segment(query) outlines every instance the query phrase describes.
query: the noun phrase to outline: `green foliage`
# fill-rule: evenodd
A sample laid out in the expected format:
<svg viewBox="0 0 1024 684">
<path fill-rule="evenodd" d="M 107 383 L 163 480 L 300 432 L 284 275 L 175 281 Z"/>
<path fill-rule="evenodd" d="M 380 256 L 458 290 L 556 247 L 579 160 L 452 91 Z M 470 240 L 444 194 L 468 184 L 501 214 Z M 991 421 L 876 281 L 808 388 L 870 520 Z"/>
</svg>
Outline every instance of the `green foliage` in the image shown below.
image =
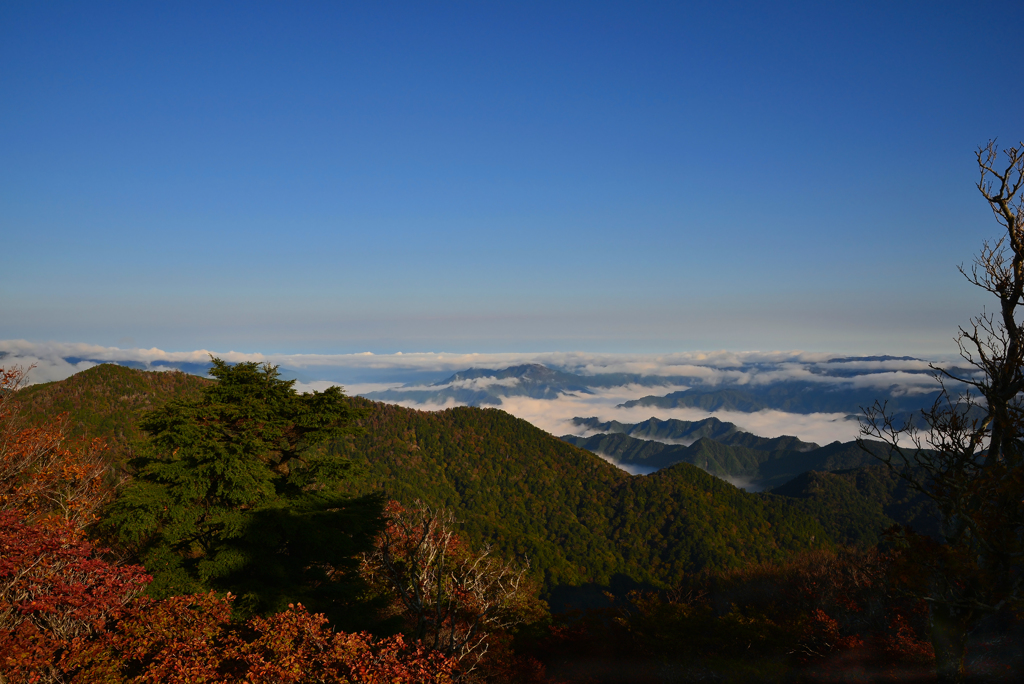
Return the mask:
<svg viewBox="0 0 1024 684">
<path fill-rule="evenodd" d="M 595 419 L 575 419 L 578 425 L 596 428 L 610 428 L 609 432 L 588 437 L 562 436 L 563 440 L 580 447 L 612 458 L 621 463 L 661 468 L 680 462 L 691 463 L 716 476 L 748 480 L 753 488 L 776 487 L 809 470 L 832 470 L 852 468 L 875 463 L 876 459 L 857 442 L 841 443 L 837 442 L 821 447 L 789 437 L 766 439 L 736 430 L 733 424 L 714 422 L 710 419 L 696 423 L 651 420 L 637 424 L 597 423 Z M 654 433 L 660 439 L 679 439 L 680 433 L 685 436 L 702 435 L 687 446 L 656 441 L 645 436 Z M 880 453 L 879 446 L 865 443 L 870 448 Z M 690 428 L 683 431 L 671 423 Z M 656 424 L 657 430 L 651 428 L 651 424 Z M 624 428 L 629 428 L 629 434 L 625 434 Z"/>
<path fill-rule="evenodd" d="M 145 416 L 139 425 L 152 437 L 147 450 L 131 462 L 135 475 L 108 510 L 104 526 L 122 543 L 136 549 L 155 578 L 148 593 L 156 598 L 216 589 L 238 593 L 237 612 L 274 612 L 297 600 L 334 617 L 358 588 L 357 582 L 340 580 L 354 565 L 353 556 L 369 548 L 380 525 L 381 499 L 371 495 L 353 501 L 337 491 L 350 465 L 339 457 L 310 449 L 348 433 L 355 413 L 338 388 L 301 396 L 293 390 L 294 381 L 281 381 L 275 367 L 246 362 L 231 366 L 216 358 L 210 373 L 219 381 L 205 386 L 198 397 L 176 398 Z"/>
<path fill-rule="evenodd" d="M 325 452 L 343 454 L 362 464 L 362 477 L 346 483 L 354 494 L 383 489 L 391 499 L 409 503 L 419 499 L 432 506 L 450 509 L 463 524 L 463 534 L 475 548 L 490 544 L 505 558 L 529 558 L 532 573 L 550 590 L 558 585 L 607 584 L 616 573 L 663 586 L 704 567 L 729 568 L 749 562 L 781 558 L 795 551 L 829 544 L 826 532 L 810 517 L 780 498 L 770 499 L 746 493 L 685 463 L 646 477 L 632 477 L 588 452 L 565 443 L 522 420 L 495 409 L 458 408 L 437 412 L 425 412 L 353 398 L 352 404 L 365 410 L 361 433 L 325 446 Z"/>
<path fill-rule="evenodd" d="M 62 381 L 33 385 L 18 391 L 16 395 L 21 417 L 29 427 L 49 424 L 57 414 L 68 413 L 69 437 L 74 440 L 102 437 L 108 442 L 111 461 L 122 463 L 134 456 L 146 436 L 138 423 L 144 414 L 177 397 L 195 398 L 212 381 L 180 372 L 146 372 L 111 364 L 101 364 L 76 374 Z"/>
<path fill-rule="evenodd" d="M 152 591 L 156 596 L 198 591 L 210 586 L 238 589 L 255 571 L 251 556 L 283 558 L 255 545 L 272 546 L 299 535 L 291 526 L 321 505 L 314 499 L 300 505 L 301 497 L 386 493 L 386 497 L 410 504 L 419 498 L 431 506 L 449 508 L 463 524 L 459 534 L 477 549 L 490 544 L 500 557 L 530 561 L 531 574 L 549 590 L 560 585 L 608 584 L 619 573 L 663 587 L 703 567 L 728 568 L 829 544 L 827 532 L 789 500 L 747 494 L 692 467 L 680 465 L 648 477 L 632 477 L 590 453 L 571 446 L 500 410 L 467 408 L 428 413 L 353 397 L 345 407 L 364 431 L 324 440 L 293 458 L 270 443 L 279 437 L 259 435 L 268 454 L 248 461 L 222 446 L 226 436 L 240 429 L 221 424 L 244 410 L 217 396 L 242 392 L 228 388 L 207 394 L 224 381 L 173 401 L 147 421 L 159 445 L 135 462 L 138 474 L 115 508 L 118 537 L 136 543 L 157 579 Z M 109 367 L 130 382 L 155 374 Z M 338 507 L 359 521 L 356 499 Z M 222 577 L 230 562 L 249 569 Z M 315 490 L 315 476 L 334 484 Z M 218 421 L 198 424 L 198 417 L 207 413 Z M 113 382 L 106 395 L 118 396 Z M 252 491 L 264 492 L 248 504 Z M 243 445 L 253 438 L 241 433 Z"/>
<path fill-rule="evenodd" d="M 818 447 L 815 443 L 804 442 L 793 436 L 783 436 L 772 438 L 764 438 L 742 430 L 737 425 L 711 417 L 697 421 L 687 421 L 675 419 L 664 420 L 653 417 L 638 423 L 621 423 L 617 421 L 602 422 L 597 417 L 585 418 L 576 417 L 572 421 L 575 425 L 595 432 L 611 434 L 623 434 L 644 440 L 653 440 L 669 444 L 676 443 L 688 444 L 703 438 L 709 438 L 722 444 L 745 447 L 765 451 L 789 450 L 794 451 L 805 451 Z"/>
<path fill-rule="evenodd" d="M 910 526 L 922 534 L 938 537 L 939 512 L 931 500 L 909 487 L 906 481 L 881 464 L 859 468 L 827 472 L 808 471 L 772 491 L 771 495 L 787 497 L 803 510 L 814 516 L 837 542 L 848 545 L 871 546 L 880 542 L 886 529 L 896 523 Z"/>
</svg>

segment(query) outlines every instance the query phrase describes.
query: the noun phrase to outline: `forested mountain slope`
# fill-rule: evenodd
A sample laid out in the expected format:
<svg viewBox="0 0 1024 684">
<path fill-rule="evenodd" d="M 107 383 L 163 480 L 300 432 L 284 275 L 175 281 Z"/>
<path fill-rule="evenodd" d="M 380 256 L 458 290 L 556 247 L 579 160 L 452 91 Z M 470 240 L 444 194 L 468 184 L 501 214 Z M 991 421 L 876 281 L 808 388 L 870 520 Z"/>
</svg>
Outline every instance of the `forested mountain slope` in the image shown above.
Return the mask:
<svg viewBox="0 0 1024 684">
<path fill-rule="evenodd" d="M 529 558 L 534 574 L 550 588 L 561 584 L 606 583 L 617 573 L 656 584 L 667 584 L 704 567 L 721 568 L 783 557 L 795 551 L 829 543 L 824 529 L 809 515 L 787 501 L 747 494 L 687 464 L 679 464 L 650 477 L 631 477 L 593 454 L 568 444 L 522 420 L 495 409 L 460 408 L 428 413 L 353 397 L 352 404 L 366 412 L 360 422 L 365 432 L 326 447 L 351 459 L 357 467 L 346 488 L 354 494 L 380 490 L 401 502 L 421 501 L 451 508 L 462 521 L 465 534 L 473 545 L 492 544 L 501 555 Z M 177 395 L 194 391 L 206 380 L 181 374 L 145 372 L 111 365 L 96 367 L 60 382 L 26 388 L 18 395 L 26 419 L 31 421 L 55 411 L 70 411 L 75 430 L 86 436 L 104 436 L 117 446 L 112 457 L 121 458 L 141 434 L 137 426 L 139 415 Z"/>
<path fill-rule="evenodd" d="M 690 463 L 718 477 L 739 481 L 752 490 L 766 489 L 772 495 L 785 497 L 820 522 L 833 540 L 842 544 L 868 546 L 878 543 L 884 530 L 894 524 L 909 525 L 919 532 L 937 537 L 938 511 L 930 500 L 914 490 L 856 442 L 835 443 L 805 450 L 771 449 L 777 442 L 727 428 L 728 423 L 701 430 L 720 436 L 723 441 L 704 436 L 688 446 L 634 438 L 630 434 L 655 434 L 662 438 L 681 432 L 668 426 L 672 421 L 652 420 L 635 424 L 599 423 L 592 419 L 576 419 L 577 423 L 609 432 L 588 437 L 562 436 L 564 440 L 625 464 L 662 468 L 678 463 Z M 884 445 L 867 441 L 864 445 L 881 455 Z M 778 440 L 796 440 L 785 436 Z M 754 444 L 754 449 L 741 444 Z"/>
<path fill-rule="evenodd" d="M 607 583 L 617 573 L 657 584 L 669 583 L 704 567 L 725 568 L 748 562 L 781 558 L 794 551 L 829 543 L 826 533 L 812 517 L 796 510 L 787 500 L 748 494 L 688 464 L 679 464 L 647 477 L 630 476 L 592 454 L 561 441 L 527 422 L 496 409 L 456 408 L 438 412 L 427 412 L 355 398 L 353 403 L 368 412 L 361 422 L 366 432 L 332 447 L 358 464 L 362 474 L 352 482 L 353 494 L 380 488 L 399 501 L 421 500 L 453 509 L 462 520 L 469 539 L 476 544 L 492 543 L 504 554 L 528 557 L 549 588 L 560 584 Z"/>
<path fill-rule="evenodd" d="M 730 435 L 724 436 L 730 443 L 709 437 L 702 437 L 686 446 L 636 438 L 620 432 L 581 437 L 569 435 L 563 436 L 563 440 L 623 464 L 662 468 L 678 463 L 690 463 L 716 476 L 728 479 L 742 479 L 749 482 L 752 488 L 765 489 L 780 486 L 801 473 L 811 470 L 831 471 L 877 464 L 877 460 L 854 442 L 843 443 L 837 442 L 821 447 L 813 445 L 808 449 L 773 448 L 780 444 L 807 444 L 790 437 L 767 439 L 740 432 L 737 436 L 748 436 L 753 439 L 732 440 Z"/>
<path fill-rule="evenodd" d="M 911 526 L 916 532 L 939 538 L 939 514 L 934 502 L 908 486 L 906 482 L 883 465 L 876 464 L 858 468 L 826 472 L 811 471 L 803 473 L 784 485 L 773 490 L 770 494 L 786 497 L 799 502 L 800 507 L 821 522 L 832 538 L 841 543 L 869 545 L 881 541 L 881 531 L 895 523 Z"/>
<path fill-rule="evenodd" d="M 701 438 L 710 438 L 720 443 L 732 446 L 739 446 L 763 450 L 781 450 L 806 451 L 819 447 L 816 443 L 805 442 L 793 436 L 781 436 L 773 438 L 764 438 L 743 430 L 733 423 L 711 417 L 695 421 L 672 419 L 663 420 L 655 417 L 638 423 L 622 423 L 618 421 L 601 421 L 596 417 L 586 418 L 572 418 L 572 423 L 579 428 L 598 433 L 615 434 L 622 434 L 644 440 L 652 440 L 670 444 L 689 445 Z"/>
<path fill-rule="evenodd" d="M 115 461 L 122 462 L 128 458 L 135 443 L 145 436 L 137 426 L 137 421 L 144 413 L 162 405 L 172 398 L 195 393 L 210 380 L 178 371 L 142 371 L 113 364 L 101 364 L 78 373 L 64 380 L 28 386 L 17 393 L 21 418 L 29 425 L 42 424 L 56 414 L 67 413 L 70 438 L 105 437 Z"/>
</svg>

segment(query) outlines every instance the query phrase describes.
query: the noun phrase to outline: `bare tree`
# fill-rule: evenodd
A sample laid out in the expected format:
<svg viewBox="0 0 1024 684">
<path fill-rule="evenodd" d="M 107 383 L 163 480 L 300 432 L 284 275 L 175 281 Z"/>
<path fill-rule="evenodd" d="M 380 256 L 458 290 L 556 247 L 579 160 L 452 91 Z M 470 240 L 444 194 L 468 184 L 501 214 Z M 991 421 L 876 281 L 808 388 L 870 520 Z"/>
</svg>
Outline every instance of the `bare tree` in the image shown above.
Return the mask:
<svg viewBox="0 0 1024 684">
<path fill-rule="evenodd" d="M 474 553 L 455 533 L 456 519 L 450 511 L 432 508 L 418 501 L 409 510 L 392 501 L 386 511 L 387 523 L 372 552 L 363 557 L 363 573 L 372 585 L 387 590 L 396 597 L 395 608 L 405 619 L 411 635 L 426 647 L 458 659 L 463 673 L 471 671 L 487 653 L 492 635 L 523 623 L 531 609 L 531 593 L 524 567 L 517 567 L 494 556 L 489 548 Z"/>
<path fill-rule="evenodd" d="M 976 151 L 980 177 L 977 187 L 1005 232 L 996 242 L 986 242 L 970 267 L 959 269 L 969 282 L 995 296 L 999 304 L 995 311 L 985 310 L 960 329 L 956 340 L 967 367 L 961 371 L 932 367 L 943 389 L 934 405 L 917 419 L 897 420 L 881 402 L 866 410 L 862 426 L 862 437 L 883 440 L 888 446 L 880 458 L 916 490 L 935 501 L 940 512 L 943 544 L 934 543 L 907 530 L 901 532 L 909 563 L 918 571 L 909 575 L 918 592 L 929 604 L 933 644 L 940 681 L 957 683 L 963 679 L 967 637 L 985 616 L 1022 605 L 1024 542 L 1024 324 L 1020 309 L 1024 301 L 1024 191 L 1024 142 L 999 153 L 995 140 Z"/>
</svg>

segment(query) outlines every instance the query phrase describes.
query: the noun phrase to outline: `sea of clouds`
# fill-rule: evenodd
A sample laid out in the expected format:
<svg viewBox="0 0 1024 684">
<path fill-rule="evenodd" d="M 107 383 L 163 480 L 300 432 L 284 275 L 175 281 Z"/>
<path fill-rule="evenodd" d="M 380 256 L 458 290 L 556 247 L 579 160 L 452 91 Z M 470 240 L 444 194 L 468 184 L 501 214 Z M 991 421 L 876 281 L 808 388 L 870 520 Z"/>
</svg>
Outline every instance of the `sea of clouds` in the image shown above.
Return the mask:
<svg viewBox="0 0 1024 684">
<path fill-rule="evenodd" d="M 887 359 L 851 358 L 835 363 L 836 355 L 804 351 L 686 352 L 663 354 L 620 354 L 569 352 L 525 353 L 422 353 L 284 354 L 205 350 L 181 351 L 109 347 L 88 344 L 0 340 L 0 365 L 31 367 L 29 381 L 35 383 L 60 380 L 105 361 L 150 370 L 182 370 L 202 374 L 212 355 L 230 362 L 255 361 L 279 365 L 285 377 L 295 378 L 298 391 L 322 390 L 333 385 L 343 385 L 350 395 L 396 388 L 511 385 L 518 379 L 464 379 L 445 385 L 442 380 L 456 372 L 472 368 L 500 369 L 531 362 L 582 375 L 625 373 L 688 379 L 706 386 L 726 383 L 760 385 L 793 380 L 815 383 L 893 389 L 912 394 L 935 389 L 928 361 L 916 359 Z M 635 423 L 649 418 L 699 420 L 713 415 L 763 437 L 790 435 L 822 444 L 837 440 L 847 441 L 858 436 L 859 422 L 839 413 L 798 414 L 769 410 L 747 413 L 731 411 L 706 412 L 695 408 L 619 407 L 626 401 L 653 394 L 664 394 L 689 386 L 681 382 L 656 388 L 630 384 L 607 388 L 592 388 L 590 393 L 563 394 L 552 400 L 516 396 L 502 397 L 500 408 L 556 435 L 580 432 L 570 421 L 576 416 Z M 409 407 L 436 411 L 456 405 L 401 402 Z M 845 375 L 831 373 L 838 366 Z"/>
</svg>

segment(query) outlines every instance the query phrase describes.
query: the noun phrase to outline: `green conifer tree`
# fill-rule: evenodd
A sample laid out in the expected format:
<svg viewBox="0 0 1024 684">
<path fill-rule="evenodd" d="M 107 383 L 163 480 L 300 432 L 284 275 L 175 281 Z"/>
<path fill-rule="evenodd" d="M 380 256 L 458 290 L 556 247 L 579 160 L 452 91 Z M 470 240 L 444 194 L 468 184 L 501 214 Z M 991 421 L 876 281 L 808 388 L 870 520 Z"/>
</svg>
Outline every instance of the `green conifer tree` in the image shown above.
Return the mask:
<svg viewBox="0 0 1024 684">
<path fill-rule="evenodd" d="M 210 374 L 218 381 L 205 388 L 198 399 L 177 399 L 148 414 L 140 425 L 151 436 L 146 452 L 132 461 L 134 476 L 109 509 L 105 525 L 120 542 L 136 550 L 154 579 L 148 593 L 158 598 L 214 589 L 236 593 L 235 611 L 242 616 L 277 611 L 298 602 L 347 626 L 354 625 L 349 609 L 360 588 L 353 557 L 369 548 L 381 527 L 383 500 L 378 495 L 352 499 L 339 494 L 338 485 L 346 476 L 351 463 L 316 446 L 351 433 L 355 412 L 339 388 L 299 395 L 293 387 L 294 381 L 282 380 L 275 366 L 248 362 L 230 365 L 214 357 Z"/>
</svg>

